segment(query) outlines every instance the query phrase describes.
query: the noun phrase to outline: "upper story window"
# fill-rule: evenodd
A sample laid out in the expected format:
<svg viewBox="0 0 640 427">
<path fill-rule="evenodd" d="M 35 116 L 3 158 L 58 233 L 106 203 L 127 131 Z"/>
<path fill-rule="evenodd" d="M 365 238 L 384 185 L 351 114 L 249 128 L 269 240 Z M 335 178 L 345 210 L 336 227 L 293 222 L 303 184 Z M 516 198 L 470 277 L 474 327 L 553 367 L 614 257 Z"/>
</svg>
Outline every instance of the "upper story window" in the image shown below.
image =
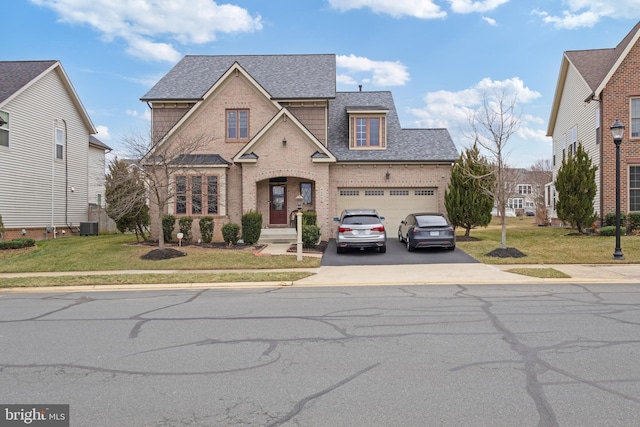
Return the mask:
<svg viewBox="0 0 640 427">
<path fill-rule="evenodd" d="M 640 98 L 631 98 L 631 138 L 640 138 Z"/>
<path fill-rule="evenodd" d="M 218 176 L 188 175 L 176 176 L 175 191 L 175 211 L 177 215 L 214 215 L 218 214 Z"/>
<path fill-rule="evenodd" d="M 0 146 L 4 146 L 9 147 L 9 113 L 2 111 L 0 111 Z"/>
<path fill-rule="evenodd" d="M 64 159 L 65 136 L 65 132 L 63 128 L 55 128 L 55 159 Z"/>
<path fill-rule="evenodd" d="M 360 111 L 356 114 L 350 114 L 349 129 L 350 140 L 349 145 L 350 149 L 386 149 L 386 112 L 382 114 L 378 112 L 372 113 L 367 112 L 366 114 Z"/>
<path fill-rule="evenodd" d="M 531 194 L 532 192 L 532 186 L 529 184 L 519 184 L 518 187 L 518 193 L 521 194 Z"/>
<path fill-rule="evenodd" d="M 249 137 L 249 110 L 245 109 L 230 109 L 226 111 L 226 140 L 231 142 L 248 141 Z"/>
<path fill-rule="evenodd" d="M 578 141 L 577 132 L 577 126 L 574 126 L 574 127 L 570 129 L 569 136 L 569 154 L 574 156 L 577 150 L 577 139 Z"/>
<path fill-rule="evenodd" d="M 601 123 L 600 109 L 598 108 L 597 107 L 595 114 L 595 119 L 596 139 L 596 144 L 600 144 L 601 138 L 601 131 L 600 127 L 601 127 L 600 123 Z"/>
</svg>

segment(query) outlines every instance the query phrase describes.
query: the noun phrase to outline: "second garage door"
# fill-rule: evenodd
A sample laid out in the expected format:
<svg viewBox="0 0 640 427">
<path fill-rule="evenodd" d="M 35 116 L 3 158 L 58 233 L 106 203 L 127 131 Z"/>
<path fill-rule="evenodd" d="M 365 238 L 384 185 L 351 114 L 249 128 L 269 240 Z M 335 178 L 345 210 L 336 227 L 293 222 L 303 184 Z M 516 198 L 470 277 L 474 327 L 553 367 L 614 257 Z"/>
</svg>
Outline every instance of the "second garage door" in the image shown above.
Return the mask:
<svg viewBox="0 0 640 427">
<path fill-rule="evenodd" d="M 389 237 L 394 237 L 399 223 L 411 212 L 438 212 L 437 189 L 433 188 L 339 188 L 338 194 L 336 217 L 345 209 L 369 208 L 376 209 L 380 215 L 386 217 L 384 222 Z"/>
</svg>

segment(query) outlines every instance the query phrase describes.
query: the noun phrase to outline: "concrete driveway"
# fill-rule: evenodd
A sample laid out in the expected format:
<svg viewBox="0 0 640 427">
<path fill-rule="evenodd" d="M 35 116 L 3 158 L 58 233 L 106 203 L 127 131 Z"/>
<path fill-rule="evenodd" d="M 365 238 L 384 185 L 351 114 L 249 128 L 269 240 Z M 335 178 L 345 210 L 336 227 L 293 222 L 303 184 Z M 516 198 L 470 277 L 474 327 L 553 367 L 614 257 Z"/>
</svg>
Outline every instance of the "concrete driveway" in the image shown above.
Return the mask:
<svg viewBox="0 0 640 427">
<path fill-rule="evenodd" d="M 399 242 L 396 236 L 387 240 L 387 252 L 383 254 L 374 249 L 364 250 L 350 250 L 342 254 L 337 254 L 335 239 L 331 239 L 323 256 L 321 266 L 376 265 L 434 264 L 473 263 L 478 262 L 458 248 L 453 251 L 439 248 L 433 248 L 419 249 L 413 252 L 408 252 L 405 244 Z"/>
</svg>

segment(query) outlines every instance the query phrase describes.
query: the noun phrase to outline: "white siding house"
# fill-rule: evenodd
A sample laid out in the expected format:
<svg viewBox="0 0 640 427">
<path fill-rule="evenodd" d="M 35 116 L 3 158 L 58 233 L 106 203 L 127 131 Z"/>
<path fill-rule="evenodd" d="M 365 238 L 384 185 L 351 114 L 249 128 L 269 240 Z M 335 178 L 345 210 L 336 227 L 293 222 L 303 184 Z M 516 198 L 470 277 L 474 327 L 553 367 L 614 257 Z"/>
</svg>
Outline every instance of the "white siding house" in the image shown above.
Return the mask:
<svg viewBox="0 0 640 427">
<path fill-rule="evenodd" d="M 89 138 L 96 130 L 59 61 L 0 61 L 0 115 L 4 117 L 0 142 L 0 212 L 7 232 L 5 237 L 16 237 L 23 234 L 38 239 L 52 236 L 51 231 L 57 231 L 59 236 L 77 231 L 80 222 L 87 221 L 90 198 L 90 173 Z M 104 176 L 104 162 L 101 172 Z"/>
</svg>

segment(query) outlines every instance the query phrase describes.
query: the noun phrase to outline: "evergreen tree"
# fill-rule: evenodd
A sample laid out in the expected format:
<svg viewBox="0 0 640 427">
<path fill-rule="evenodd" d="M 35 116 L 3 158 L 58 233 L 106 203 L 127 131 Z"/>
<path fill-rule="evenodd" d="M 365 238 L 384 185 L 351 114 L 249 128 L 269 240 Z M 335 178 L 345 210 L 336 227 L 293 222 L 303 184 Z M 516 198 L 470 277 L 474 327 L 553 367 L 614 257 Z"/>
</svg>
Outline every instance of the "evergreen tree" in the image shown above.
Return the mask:
<svg viewBox="0 0 640 427">
<path fill-rule="evenodd" d="M 491 212 L 494 200 L 489 190 L 494 186 L 495 176 L 484 158 L 479 155 L 481 154 L 476 144 L 471 148 L 466 149 L 455 163 L 452 169 L 449 187 L 445 192 L 445 206 L 447 210 L 449 220 L 454 227 L 461 227 L 465 229 L 465 236 L 469 236 L 471 229 L 480 226 L 487 226 L 491 220 Z"/>
<path fill-rule="evenodd" d="M 150 221 L 149 209 L 146 203 L 146 191 L 144 183 L 139 174 L 135 169 L 130 169 L 125 161 L 116 159 L 109 166 L 109 173 L 106 178 L 105 189 L 106 212 L 116 223 L 118 230 L 122 232 L 135 232 L 137 239 L 139 235 L 144 239 L 146 239 L 145 229 L 149 227 Z"/>
<path fill-rule="evenodd" d="M 555 185 L 558 196 L 556 207 L 557 214 L 559 219 L 568 223 L 577 228 L 580 233 L 593 224 L 597 217 L 595 213 L 593 203 L 596 192 L 596 176 L 597 166 L 594 165 L 580 142 L 575 153 L 564 159 L 556 177 Z"/>
</svg>

